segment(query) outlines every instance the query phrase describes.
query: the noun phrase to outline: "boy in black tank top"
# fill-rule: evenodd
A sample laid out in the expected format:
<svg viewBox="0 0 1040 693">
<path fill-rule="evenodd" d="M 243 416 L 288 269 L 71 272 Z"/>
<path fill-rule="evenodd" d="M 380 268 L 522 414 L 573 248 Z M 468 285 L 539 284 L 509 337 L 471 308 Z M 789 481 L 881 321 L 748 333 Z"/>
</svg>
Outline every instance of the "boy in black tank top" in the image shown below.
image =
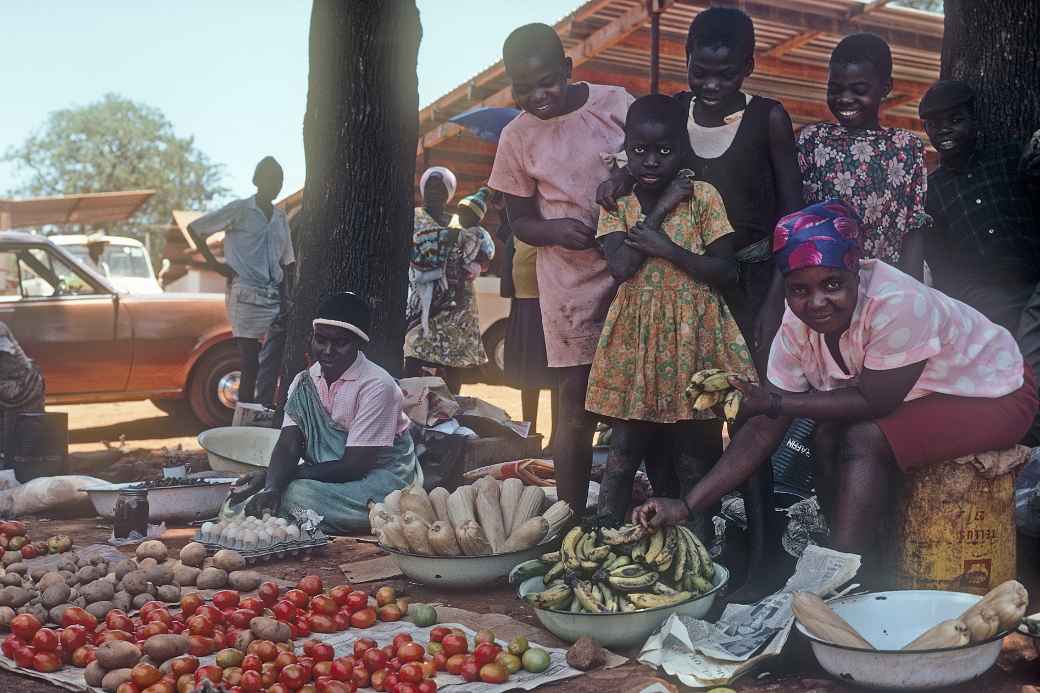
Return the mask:
<svg viewBox="0 0 1040 693">
<path fill-rule="evenodd" d="M 759 317 L 774 276 L 771 241 L 774 226 L 782 216 L 802 208 L 802 183 L 791 119 L 782 105 L 775 100 L 743 94 L 740 87 L 754 69 L 755 34 L 751 18 L 739 9 L 713 7 L 699 13 L 690 25 L 686 46 L 689 90 L 676 95 L 689 113 L 688 126 L 693 154 L 688 163 L 698 178 L 718 188 L 735 232 L 742 286 L 722 293 L 752 350 L 757 370 L 764 375 L 770 343 L 759 343 Z M 743 488 L 750 540 L 748 566 L 761 566 L 778 551 L 782 524 L 773 517 L 772 474 L 767 464 Z M 751 570 L 746 585 L 731 598 L 740 603 L 750 603 L 780 587 L 786 577 L 781 570 Z M 629 193 L 635 181 L 622 167 L 597 189 L 597 203 L 610 210 L 616 209 L 615 199 Z"/>
</svg>

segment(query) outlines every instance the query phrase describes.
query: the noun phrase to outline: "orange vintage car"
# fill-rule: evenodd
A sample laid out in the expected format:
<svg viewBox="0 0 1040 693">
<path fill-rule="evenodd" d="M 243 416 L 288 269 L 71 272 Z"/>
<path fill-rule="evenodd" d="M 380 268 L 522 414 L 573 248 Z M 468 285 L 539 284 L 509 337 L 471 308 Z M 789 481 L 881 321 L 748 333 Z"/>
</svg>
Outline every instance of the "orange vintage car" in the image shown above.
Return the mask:
<svg viewBox="0 0 1040 693">
<path fill-rule="evenodd" d="M 131 295 L 119 293 L 105 278 L 83 265 L 43 236 L 18 232 L 0 232 L 0 320 L 8 325 L 26 353 L 37 363 L 45 377 L 48 404 L 91 403 L 149 399 L 166 412 L 188 408 L 205 426 L 229 425 L 237 397 L 239 363 L 226 314 L 223 294 L 195 294 Z"/>
</svg>

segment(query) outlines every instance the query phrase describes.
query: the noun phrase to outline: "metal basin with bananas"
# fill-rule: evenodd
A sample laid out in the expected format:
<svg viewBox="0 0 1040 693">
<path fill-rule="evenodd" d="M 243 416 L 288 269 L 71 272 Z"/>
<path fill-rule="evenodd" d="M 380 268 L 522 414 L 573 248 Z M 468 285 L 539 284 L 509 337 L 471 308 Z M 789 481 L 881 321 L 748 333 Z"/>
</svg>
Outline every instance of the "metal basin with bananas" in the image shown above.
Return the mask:
<svg viewBox="0 0 1040 693">
<path fill-rule="evenodd" d="M 703 545 L 685 527 L 671 527 L 650 535 L 633 524 L 617 529 L 572 529 L 564 538 L 560 550 L 520 564 L 513 569 L 509 578 L 520 598 L 533 608 L 541 624 L 561 639 L 572 642 L 581 636 L 592 633 L 603 646 L 623 649 L 639 645 L 674 612 L 697 618 L 705 616 L 729 578 L 728 570 L 712 561 Z"/>
</svg>

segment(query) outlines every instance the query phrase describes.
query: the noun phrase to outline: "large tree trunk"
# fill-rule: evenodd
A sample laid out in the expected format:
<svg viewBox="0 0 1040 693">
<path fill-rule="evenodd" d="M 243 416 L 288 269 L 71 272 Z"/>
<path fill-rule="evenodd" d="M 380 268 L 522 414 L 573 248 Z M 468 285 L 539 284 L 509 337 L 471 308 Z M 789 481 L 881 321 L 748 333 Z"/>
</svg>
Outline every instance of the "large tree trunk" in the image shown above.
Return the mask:
<svg viewBox="0 0 1040 693">
<path fill-rule="evenodd" d="M 977 120 L 984 143 L 1025 142 L 1040 125 L 1040 43 L 1037 33 L 1040 22 L 1040 3 L 1036 0 L 945 0 L 945 29 L 942 54 L 942 77 L 966 80 L 975 91 Z"/>
<path fill-rule="evenodd" d="M 421 31 L 415 0 L 313 0 L 309 47 L 310 70 L 304 129 L 306 176 L 301 231 L 298 243 L 298 279 L 283 372 L 289 379 L 305 366 L 310 326 L 320 300 L 334 292 L 351 290 L 367 298 L 374 314 L 367 355 L 396 376 L 401 372 L 408 257 L 413 225 L 413 180 L 418 127 L 417 54 Z"/>
</svg>

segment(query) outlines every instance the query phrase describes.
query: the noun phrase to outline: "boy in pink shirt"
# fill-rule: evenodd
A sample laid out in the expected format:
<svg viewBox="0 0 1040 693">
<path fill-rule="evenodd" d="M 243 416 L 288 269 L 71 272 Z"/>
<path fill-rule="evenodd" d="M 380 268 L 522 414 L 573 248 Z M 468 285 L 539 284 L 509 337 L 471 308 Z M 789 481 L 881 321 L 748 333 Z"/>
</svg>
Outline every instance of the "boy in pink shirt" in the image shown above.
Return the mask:
<svg viewBox="0 0 1040 693">
<path fill-rule="evenodd" d="M 509 222 L 517 238 L 538 248 L 537 274 L 549 367 L 560 369 L 560 412 L 556 464 L 559 493 L 578 513 L 585 509 L 591 463 L 593 423 L 584 408 L 589 372 L 604 319 L 615 287 L 594 236 L 599 213 L 595 199 L 597 186 L 609 176 L 608 155 L 622 150 L 625 118 L 633 97 L 621 88 L 570 81 L 572 65 L 552 27 L 532 23 L 514 30 L 503 46 L 503 58 L 516 102 L 525 111 L 502 131 L 489 185 L 505 194 Z"/>
</svg>

